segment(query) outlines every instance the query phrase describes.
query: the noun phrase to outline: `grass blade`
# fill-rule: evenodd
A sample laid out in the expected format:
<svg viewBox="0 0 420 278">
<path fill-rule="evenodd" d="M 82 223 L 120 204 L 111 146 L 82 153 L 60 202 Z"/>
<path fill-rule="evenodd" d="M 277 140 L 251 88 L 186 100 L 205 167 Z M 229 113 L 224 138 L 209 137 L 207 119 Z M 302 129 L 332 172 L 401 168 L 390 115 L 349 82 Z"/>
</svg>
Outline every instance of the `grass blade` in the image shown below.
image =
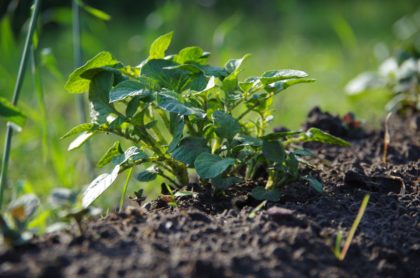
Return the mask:
<svg viewBox="0 0 420 278">
<path fill-rule="evenodd" d="M 346 239 L 346 241 L 340 255 L 339 260 L 342 261 L 345 259 L 346 254 L 348 251 L 350 247 L 351 243 L 356 231 L 359 224 L 365 212 L 369 199 L 370 195 L 365 195 L 363 199 L 357 215 L 353 223 L 349 233 Z"/>
</svg>

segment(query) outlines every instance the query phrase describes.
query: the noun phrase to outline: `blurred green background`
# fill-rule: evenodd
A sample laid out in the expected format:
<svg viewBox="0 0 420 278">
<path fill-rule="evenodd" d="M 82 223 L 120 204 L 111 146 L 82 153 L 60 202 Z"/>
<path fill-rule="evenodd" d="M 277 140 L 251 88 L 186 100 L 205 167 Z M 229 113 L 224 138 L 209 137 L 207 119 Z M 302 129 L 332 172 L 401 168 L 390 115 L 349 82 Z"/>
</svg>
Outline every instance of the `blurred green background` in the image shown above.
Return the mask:
<svg viewBox="0 0 420 278">
<path fill-rule="evenodd" d="M 223 65 L 229 58 L 238 58 L 247 53 L 252 53 L 245 70 L 241 75 L 242 79 L 272 69 L 292 68 L 307 71 L 318 82 L 290 88 L 277 98 L 273 107 L 275 118 L 272 126 L 281 125 L 291 128 L 299 128 L 309 110 L 316 105 L 335 114 L 353 111 L 371 127 L 378 126 L 385 112 L 386 92 L 378 90 L 368 95 L 349 98 L 344 92 L 345 84 L 360 72 L 376 69 L 378 64 L 392 53 L 395 43 L 395 22 L 407 15 L 412 16 L 419 9 L 418 0 L 393 1 L 375 0 L 334 1 L 330 0 L 306 1 L 215 0 L 147 1 L 103 1 L 97 0 L 84 2 L 112 16 L 107 22 L 82 11 L 82 41 L 84 61 L 102 50 L 108 50 L 118 59 L 128 65 L 136 65 L 146 58 L 149 45 L 158 36 L 169 31 L 175 31 L 174 39 L 169 52 L 175 52 L 186 46 L 197 45 L 212 53 L 211 64 Z M 71 27 L 71 1 L 43 1 L 38 33 L 42 83 L 48 115 L 43 119 L 39 102 L 34 91 L 33 78 L 28 71 L 19 106 L 29 116 L 23 131 L 14 137 L 9 178 L 9 196 L 32 192 L 44 197 L 55 187 L 80 188 L 91 180 L 92 176 L 87 170 L 83 149 L 67 152 L 67 146 L 70 140 L 58 140 L 64 133 L 78 122 L 75 96 L 65 92 L 63 88 L 67 76 L 74 69 Z M 0 8 L 0 95 L 11 98 L 28 21 L 31 1 L 1 0 Z M 116 206 L 123 180 L 119 180 L 100 202 L 107 206 Z M 102 142 L 93 145 L 94 158 L 98 159 L 111 142 L 110 138 L 102 136 Z M 4 144 L 5 122 L 0 123 L 0 145 Z M 129 194 L 143 185 L 133 182 L 128 190 Z M 420 12 L 414 18 L 420 26 Z M 98 170 L 96 174 L 106 170 Z"/>
</svg>

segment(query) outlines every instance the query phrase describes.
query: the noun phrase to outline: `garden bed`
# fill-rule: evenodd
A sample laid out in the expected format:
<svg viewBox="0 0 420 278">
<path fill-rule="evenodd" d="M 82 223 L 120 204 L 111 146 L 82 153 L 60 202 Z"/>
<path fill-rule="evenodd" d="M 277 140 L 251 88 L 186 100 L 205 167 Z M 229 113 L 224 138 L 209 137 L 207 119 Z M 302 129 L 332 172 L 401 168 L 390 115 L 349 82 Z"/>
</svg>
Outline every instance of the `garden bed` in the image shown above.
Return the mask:
<svg viewBox="0 0 420 278">
<path fill-rule="evenodd" d="M 352 146 L 348 148 L 311 144 L 306 146 L 317 154 L 311 162 L 317 169 L 304 169 L 324 182 L 324 193 L 318 193 L 306 184 L 299 182 L 291 184 L 284 188 L 281 200 L 276 203 L 269 203 L 251 219 L 250 214 L 259 203 L 246 194 L 255 183 L 242 184 L 226 191 L 224 196 L 213 197 L 210 191 L 196 189 L 196 193 L 191 196 L 177 197 L 178 208 L 171 208 L 162 200 L 154 201 L 144 208 L 128 207 L 124 213 L 111 213 L 107 218 L 85 223 L 84 236 L 78 236 L 77 231 L 53 233 L 34 239 L 30 244 L 11 251 L 0 251 L 0 276 L 43 276 L 56 277 L 61 275 L 70 277 L 81 276 L 178 277 L 300 277 L 304 276 L 323 277 L 420 277 L 420 221 L 419 165 L 420 155 L 419 132 L 419 114 L 404 120 L 394 115 L 390 122 L 391 139 L 387 165 L 383 161 L 383 130 L 353 134 L 338 134 L 351 142 Z M 345 260 L 340 262 L 331 251 L 338 229 L 343 229 L 346 236 L 359 208 L 362 199 L 365 194 L 370 194 L 369 204 Z M 314 110 L 307 125 L 316 126 L 322 123 L 322 129 L 333 133 L 338 130 L 333 117 Z"/>
</svg>

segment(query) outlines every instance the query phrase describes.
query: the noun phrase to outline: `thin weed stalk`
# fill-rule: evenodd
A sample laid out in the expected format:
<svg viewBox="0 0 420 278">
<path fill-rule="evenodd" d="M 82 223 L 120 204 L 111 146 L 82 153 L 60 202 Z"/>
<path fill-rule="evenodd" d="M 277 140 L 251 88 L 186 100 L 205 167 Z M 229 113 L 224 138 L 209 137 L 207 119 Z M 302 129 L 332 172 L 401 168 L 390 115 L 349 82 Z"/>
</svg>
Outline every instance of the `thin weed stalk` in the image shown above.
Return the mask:
<svg viewBox="0 0 420 278">
<path fill-rule="evenodd" d="M 130 168 L 128 173 L 127 176 L 123 189 L 121 194 L 119 206 L 119 212 L 122 212 L 123 207 L 124 203 L 124 201 L 126 194 L 130 179 L 131 179 L 133 172 L 133 168 L 134 167 Z"/>
<path fill-rule="evenodd" d="M 352 242 L 354 236 L 363 216 L 367 207 L 370 195 L 366 194 L 363 199 L 357 215 L 352 225 L 350 230 L 343 247 L 340 251 L 340 248 L 342 240 L 342 232 L 340 231 L 338 232 L 335 245 L 334 252 L 334 253 L 339 260 L 342 261 L 344 260 Z"/>
<path fill-rule="evenodd" d="M 30 51 L 32 44 L 32 39 L 36 26 L 36 24 L 39 13 L 41 2 L 41 0 L 34 0 L 33 9 L 27 34 L 23 50 L 21 57 L 19 68 L 12 100 L 12 104 L 16 106 L 18 103 L 19 98 L 21 89 L 23 84 Z M 2 209 L 4 194 L 7 182 L 7 175 L 10 157 L 10 153 L 11 149 L 13 133 L 13 126 L 8 123 L 7 127 L 1 168 L 0 187 L 0 210 Z"/>
</svg>

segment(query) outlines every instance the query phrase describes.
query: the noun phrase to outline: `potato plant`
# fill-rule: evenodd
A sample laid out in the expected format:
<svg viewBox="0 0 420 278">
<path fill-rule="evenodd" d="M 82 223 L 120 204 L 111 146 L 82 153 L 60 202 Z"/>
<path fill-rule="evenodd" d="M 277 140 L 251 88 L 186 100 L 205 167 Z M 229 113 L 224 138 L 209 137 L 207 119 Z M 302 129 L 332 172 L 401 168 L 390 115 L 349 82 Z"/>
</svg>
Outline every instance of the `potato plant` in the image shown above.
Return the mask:
<svg viewBox="0 0 420 278">
<path fill-rule="evenodd" d="M 165 55 L 172 38 L 171 32 L 156 39 L 151 45 L 148 58 L 136 66 L 124 65 L 107 52 L 101 52 L 71 74 L 65 86 L 68 91 L 77 94 L 88 92 L 91 111 L 91 122 L 81 124 L 73 128 L 64 137 L 79 135 L 69 146 L 69 150 L 75 149 L 99 133 L 110 133 L 131 142 L 131 146 L 124 150 L 117 140 L 105 153 L 98 163 L 99 168 L 112 162 L 114 169 L 110 172 L 99 176 L 84 190 L 82 202 L 84 207 L 88 206 L 112 184 L 121 172 L 134 167 L 142 169 L 135 177 L 141 182 L 152 181 L 158 176 L 165 178 L 173 189 L 179 189 L 189 183 L 189 171 L 195 171 L 202 185 L 211 185 L 219 191 L 243 180 L 255 178 L 257 168 L 264 167 L 269 172 L 266 187 L 256 187 L 252 193 L 255 198 L 276 201 L 279 197 L 278 187 L 296 180 L 304 178 L 318 190 L 322 190 L 322 185 L 312 177 L 301 177 L 298 166 L 300 157 L 309 154 L 295 143 L 313 141 L 347 146 L 347 142 L 314 128 L 304 131 L 266 133 L 267 126 L 273 117 L 270 110 L 274 96 L 291 86 L 301 83 L 313 82 L 305 72 L 297 70 L 274 70 L 240 81 L 238 77 L 248 56 L 228 61 L 223 67 L 208 65 L 209 54 L 198 47 L 187 47 L 172 55 Z"/>
</svg>

